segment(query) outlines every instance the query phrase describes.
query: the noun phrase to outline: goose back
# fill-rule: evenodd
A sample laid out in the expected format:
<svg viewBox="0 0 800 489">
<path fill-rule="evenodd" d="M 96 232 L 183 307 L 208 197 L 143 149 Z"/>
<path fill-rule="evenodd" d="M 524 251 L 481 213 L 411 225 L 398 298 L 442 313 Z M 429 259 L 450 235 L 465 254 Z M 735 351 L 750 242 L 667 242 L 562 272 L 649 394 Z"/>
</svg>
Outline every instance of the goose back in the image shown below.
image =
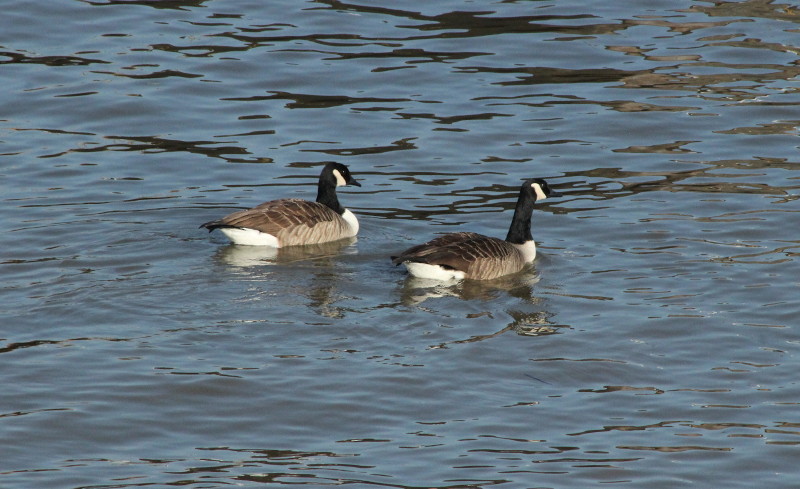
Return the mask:
<svg viewBox="0 0 800 489">
<path fill-rule="evenodd" d="M 323 243 L 353 236 L 358 232 L 342 216 L 324 204 L 298 199 L 289 198 L 265 202 L 253 208 L 232 213 L 220 219 L 202 225 L 210 231 L 219 228 L 224 232 L 226 228 L 250 229 L 273 236 L 277 239 L 277 247 Z"/>
<path fill-rule="evenodd" d="M 434 265 L 463 273 L 465 278 L 480 280 L 492 279 L 522 270 L 526 263 L 526 258 L 517 246 L 506 241 L 472 232 L 457 232 L 440 236 L 420 245 L 409 248 L 393 259 L 395 265 L 408 262 Z"/>
</svg>

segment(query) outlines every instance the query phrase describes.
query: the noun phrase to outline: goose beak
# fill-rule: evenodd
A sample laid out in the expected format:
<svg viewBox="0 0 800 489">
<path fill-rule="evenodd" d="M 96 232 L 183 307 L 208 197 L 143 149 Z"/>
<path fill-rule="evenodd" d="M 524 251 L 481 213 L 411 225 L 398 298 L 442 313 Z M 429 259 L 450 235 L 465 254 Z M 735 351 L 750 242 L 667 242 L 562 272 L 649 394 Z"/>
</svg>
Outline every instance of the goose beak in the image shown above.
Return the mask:
<svg viewBox="0 0 800 489">
<path fill-rule="evenodd" d="M 549 195 L 548 193 L 548 198 L 551 197 L 562 197 L 565 195 L 562 193 L 558 192 L 551 189 Z"/>
<path fill-rule="evenodd" d="M 351 177 L 347 183 L 349 185 L 353 185 L 359 187 L 361 187 L 361 185 L 358 181 Z"/>
</svg>

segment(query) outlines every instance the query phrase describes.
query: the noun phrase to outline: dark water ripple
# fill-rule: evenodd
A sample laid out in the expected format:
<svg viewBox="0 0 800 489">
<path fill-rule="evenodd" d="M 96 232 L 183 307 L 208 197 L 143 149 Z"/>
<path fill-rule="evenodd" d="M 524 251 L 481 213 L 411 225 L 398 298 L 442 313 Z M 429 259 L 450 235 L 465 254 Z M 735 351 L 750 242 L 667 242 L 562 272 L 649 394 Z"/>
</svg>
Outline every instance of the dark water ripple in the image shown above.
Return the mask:
<svg viewBox="0 0 800 489">
<path fill-rule="evenodd" d="M 0 486 L 47 488 L 171 486 L 217 487 L 274 485 L 412 487 L 589 487 L 598 483 L 642 487 L 793 487 L 799 430 L 797 381 L 798 199 L 798 9 L 791 5 L 759 0 L 607 3 L 588 7 L 574 2 L 405 3 L 60 0 L 46 3 L 14 2 L 0 17 L 0 181 L 2 185 L 0 352 L 4 394 L 0 399 Z M 544 176 L 566 196 L 539 204 L 533 222 L 541 255 L 528 273 L 488 283 L 450 286 L 414 281 L 389 265 L 388 255 L 439 232 L 464 229 L 503 236 L 520 180 Z M 348 164 L 364 187 L 341 192 L 341 200 L 358 214 L 363 229 L 356 241 L 280 253 L 232 246 L 196 227 L 210 218 L 278 196 L 312 197 L 320 162 L 333 159 Z"/>
</svg>

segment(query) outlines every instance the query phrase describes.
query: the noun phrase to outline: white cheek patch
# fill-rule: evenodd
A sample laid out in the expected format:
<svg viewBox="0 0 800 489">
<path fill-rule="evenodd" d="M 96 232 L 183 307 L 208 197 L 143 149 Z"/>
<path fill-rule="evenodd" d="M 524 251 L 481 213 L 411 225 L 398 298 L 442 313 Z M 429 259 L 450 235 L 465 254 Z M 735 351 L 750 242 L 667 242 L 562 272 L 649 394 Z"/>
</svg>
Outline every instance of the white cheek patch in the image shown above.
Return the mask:
<svg viewBox="0 0 800 489">
<path fill-rule="evenodd" d="M 338 169 L 333 169 L 333 173 L 336 179 L 337 184 L 337 188 L 339 186 L 344 186 L 346 185 L 346 181 L 339 171 Z"/>
<path fill-rule="evenodd" d="M 543 200 L 547 198 L 547 197 L 542 189 L 540 184 L 536 183 L 532 183 L 531 186 L 535 191 L 536 196 L 538 201 L 539 200 Z"/>
</svg>

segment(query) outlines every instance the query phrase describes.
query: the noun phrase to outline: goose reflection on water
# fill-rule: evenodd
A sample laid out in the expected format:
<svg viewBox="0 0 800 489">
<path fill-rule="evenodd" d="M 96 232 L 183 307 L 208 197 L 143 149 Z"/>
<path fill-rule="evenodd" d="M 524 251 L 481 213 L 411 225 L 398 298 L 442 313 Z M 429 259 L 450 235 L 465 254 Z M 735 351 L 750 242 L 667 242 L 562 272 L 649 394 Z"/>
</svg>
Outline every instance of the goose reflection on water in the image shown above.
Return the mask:
<svg viewBox="0 0 800 489">
<path fill-rule="evenodd" d="M 559 334 L 561 329 L 566 326 L 558 326 L 550 324 L 547 311 L 526 312 L 515 310 L 506 311 L 514 320 L 502 328 L 497 331 L 484 334 L 473 335 L 466 338 L 453 340 L 440 343 L 428 346 L 428 349 L 444 349 L 452 345 L 478 342 L 488 340 L 502 335 L 508 332 L 513 332 L 521 336 L 529 336 L 529 337 Z"/>
<path fill-rule="evenodd" d="M 438 349 L 447 348 L 451 345 L 484 341 L 512 332 L 521 336 L 543 336 L 561 333 L 562 326 L 553 324 L 550 319 L 551 314 L 540 308 L 544 300 L 535 290 L 541 276 L 531 266 L 521 272 L 487 281 L 475 280 L 462 280 L 444 281 L 407 276 L 400 288 L 400 295 L 402 304 L 426 309 L 425 301 L 451 297 L 459 300 L 486 302 L 494 312 L 487 311 L 468 314 L 467 319 L 478 319 L 486 315 L 490 324 L 495 324 L 494 317 L 499 312 L 495 306 L 504 296 L 516 299 L 514 308 L 503 311 L 501 315 L 508 315 L 513 319 L 499 329 L 480 334 L 476 334 L 463 338 L 430 345 L 428 349 Z M 535 310 L 522 310 L 526 304 L 537 306 Z"/>
<path fill-rule="evenodd" d="M 401 292 L 402 302 L 406 305 L 417 305 L 429 299 L 444 297 L 455 297 L 465 301 L 474 300 L 493 300 L 503 293 L 530 303 L 537 303 L 539 299 L 534 296 L 534 285 L 540 280 L 540 276 L 531 268 L 515 274 L 487 281 L 469 280 L 457 280 L 443 281 L 436 279 L 428 279 L 415 277 L 410 275 L 406 277 Z"/>
<path fill-rule="evenodd" d="M 285 297 L 304 298 L 301 303 L 322 317 L 335 318 L 345 317 L 345 309 L 334 305 L 342 299 L 338 277 L 339 269 L 336 262 L 337 257 L 355 253 L 357 238 L 351 237 L 336 241 L 307 245 L 278 248 L 259 246 L 228 245 L 219 249 L 215 256 L 216 261 L 222 265 L 228 267 L 256 282 L 268 281 L 285 290 L 281 295 Z M 249 298 L 254 300 L 270 298 L 274 292 L 271 286 L 264 290 L 260 289 Z M 279 271 L 272 272 L 273 267 L 280 267 L 289 264 L 282 272 L 297 271 L 298 275 L 292 275 L 292 280 L 285 280 L 286 276 Z M 292 308 L 291 304 L 283 304 L 286 308 Z"/>
<path fill-rule="evenodd" d="M 248 267 L 260 265 L 272 265 L 285 264 L 333 257 L 347 253 L 347 248 L 356 243 L 357 238 L 351 237 L 336 241 L 307 245 L 278 248 L 263 246 L 246 246 L 233 244 L 220 248 L 215 255 L 216 260 L 225 265 L 239 267 Z"/>
</svg>

